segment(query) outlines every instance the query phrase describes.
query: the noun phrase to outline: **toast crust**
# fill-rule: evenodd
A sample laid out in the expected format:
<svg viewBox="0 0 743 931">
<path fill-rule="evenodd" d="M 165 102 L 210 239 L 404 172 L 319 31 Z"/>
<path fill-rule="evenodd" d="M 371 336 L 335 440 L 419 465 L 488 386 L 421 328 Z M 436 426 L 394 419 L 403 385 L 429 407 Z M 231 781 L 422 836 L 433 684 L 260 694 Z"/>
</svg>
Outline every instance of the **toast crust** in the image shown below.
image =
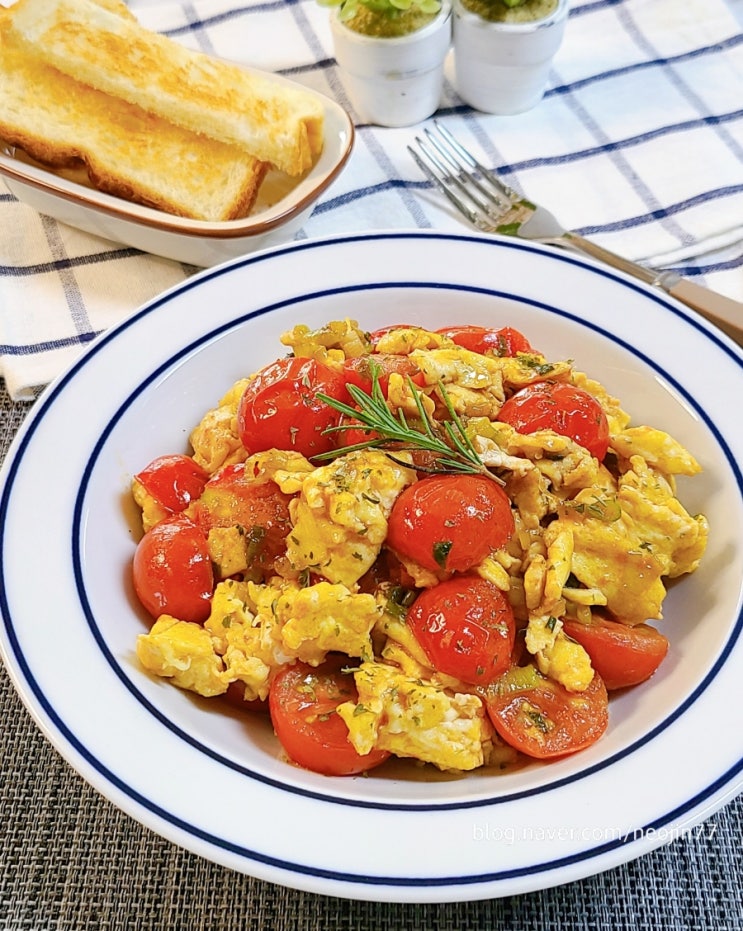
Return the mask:
<svg viewBox="0 0 743 931">
<path fill-rule="evenodd" d="M 259 160 L 266 161 L 295 177 L 309 169 L 322 146 L 324 112 L 314 96 L 298 88 L 286 87 L 239 66 L 190 50 L 90 0 L 19 0 L 10 10 L 13 33 L 31 56 L 41 49 L 45 60 L 60 71 L 111 96 L 118 97 L 185 128 L 241 148 Z"/>
<path fill-rule="evenodd" d="M 128 103 L 87 87 L 28 54 L 16 43 L 6 15 L 0 19 L 0 137 L 45 165 L 59 169 L 85 166 L 92 184 L 105 192 L 174 214 L 199 220 L 222 221 L 246 216 L 251 210 L 268 166 L 237 148 L 195 134 Z"/>
</svg>

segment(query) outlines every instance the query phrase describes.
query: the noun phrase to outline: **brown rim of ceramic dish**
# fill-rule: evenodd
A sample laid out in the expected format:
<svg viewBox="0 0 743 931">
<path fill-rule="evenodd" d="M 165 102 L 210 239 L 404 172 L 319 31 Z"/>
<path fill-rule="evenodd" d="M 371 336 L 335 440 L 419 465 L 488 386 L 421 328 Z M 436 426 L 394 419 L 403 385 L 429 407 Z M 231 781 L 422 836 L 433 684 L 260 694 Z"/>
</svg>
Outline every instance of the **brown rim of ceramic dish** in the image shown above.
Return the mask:
<svg viewBox="0 0 743 931">
<path fill-rule="evenodd" d="M 178 235 L 216 239 L 229 239 L 262 234 L 281 225 L 304 210 L 310 203 L 314 202 L 339 174 L 349 158 L 353 148 L 355 133 L 353 124 L 348 117 L 346 129 L 347 141 L 340 151 L 338 158 L 321 180 L 300 199 L 286 209 L 266 220 L 260 220 L 260 214 L 230 221 L 200 221 L 168 214 L 151 207 L 132 203 L 61 177 L 51 169 L 22 162 L 0 150 L 0 175 L 48 193 L 75 204 L 132 223 Z M 149 216 L 141 216 L 131 212 L 132 208 L 148 211 Z M 37 172 L 44 174 L 44 179 L 35 176 Z M 98 198 L 107 198 L 102 203 Z"/>
</svg>

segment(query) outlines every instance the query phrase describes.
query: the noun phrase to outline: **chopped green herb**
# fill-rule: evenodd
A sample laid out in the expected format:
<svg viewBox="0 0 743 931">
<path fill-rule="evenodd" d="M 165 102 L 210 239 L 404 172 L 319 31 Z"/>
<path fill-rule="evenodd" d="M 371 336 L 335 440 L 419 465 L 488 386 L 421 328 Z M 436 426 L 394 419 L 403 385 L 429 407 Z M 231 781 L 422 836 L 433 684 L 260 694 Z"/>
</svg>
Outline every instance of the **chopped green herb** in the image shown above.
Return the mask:
<svg viewBox="0 0 743 931">
<path fill-rule="evenodd" d="M 526 713 L 528 717 L 535 726 L 544 733 L 547 733 L 549 729 L 547 722 L 541 713 L 535 710 L 528 710 Z"/>
<path fill-rule="evenodd" d="M 390 614 L 400 620 L 404 620 L 406 616 L 407 610 L 414 602 L 418 594 L 416 590 L 397 585 L 390 590 L 385 609 Z"/>
<path fill-rule="evenodd" d="M 616 495 L 608 495 L 602 496 L 594 495 L 591 501 L 575 503 L 571 502 L 566 502 L 566 506 L 574 509 L 577 513 L 586 515 L 608 523 L 612 523 L 621 518 L 622 512 L 620 503 Z"/>
<path fill-rule="evenodd" d="M 541 376 L 548 375 L 553 371 L 555 367 L 552 363 L 546 362 L 539 356 L 520 353 L 518 359 L 521 365 L 525 368 L 532 371 Z"/>
<path fill-rule="evenodd" d="M 433 546 L 433 556 L 436 562 L 442 569 L 446 569 L 446 562 L 453 545 L 453 541 L 438 541 Z"/>
</svg>

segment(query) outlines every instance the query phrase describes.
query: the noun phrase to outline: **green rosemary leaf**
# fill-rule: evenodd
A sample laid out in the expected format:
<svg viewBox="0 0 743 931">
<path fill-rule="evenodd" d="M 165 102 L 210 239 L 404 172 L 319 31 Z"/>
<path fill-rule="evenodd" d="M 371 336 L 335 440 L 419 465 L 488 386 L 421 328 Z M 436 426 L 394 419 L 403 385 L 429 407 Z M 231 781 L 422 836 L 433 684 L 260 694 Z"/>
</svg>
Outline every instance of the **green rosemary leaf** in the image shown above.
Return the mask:
<svg viewBox="0 0 743 931">
<path fill-rule="evenodd" d="M 451 439 L 461 453 L 468 458 L 479 461 L 479 457 L 458 415 L 454 409 L 450 397 L 443 384 L 439 384 L 439 389 L 450 417 L 450 421 L 444 423 L 445 428 Z"/>
<path fill-rule="evenodd" d="M 343 447 L 312 457 L 321 461 L 335 458 L 347 453 L 369 448 L 381 449 L 402 466 L 408 464 L 394 458 L 393 453 L 420 450 L 433 453 L 433 461 L 421 467 L 416 466 L 420 471 L 437 473 L 481 474 L 500 481 L 481 461 L 456 412 L 444 385 L 440 381 L 436 387 L 450 418 L 438 422 L 427 410 L 424 403 L 424 394 L 408 376 L 408 385 L 416 408 L 418 424 L 411 426 L 402 408 L 395 414 L 390 410 L 381 388 L 379 379 L 380 371 L 378 367 L 371 367 L 372 382 L 369 394 L 351 383 L 346 386 L 355 407 L 320 393 L 317 398 L 351 419 L 348 423 L 326 428 L 326 433 L 358 428 L 358 424 L 376 434 L 367 441 Z"/>
</svg>

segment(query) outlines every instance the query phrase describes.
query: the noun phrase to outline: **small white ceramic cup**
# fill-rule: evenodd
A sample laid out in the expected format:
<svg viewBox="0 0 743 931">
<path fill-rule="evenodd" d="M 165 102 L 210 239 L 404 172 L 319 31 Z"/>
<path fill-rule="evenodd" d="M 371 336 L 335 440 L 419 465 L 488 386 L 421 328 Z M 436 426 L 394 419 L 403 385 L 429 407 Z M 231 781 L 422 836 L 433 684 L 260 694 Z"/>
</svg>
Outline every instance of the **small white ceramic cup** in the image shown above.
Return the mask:
<svg viewBox="0 0 743 931">
<path fill-rule="evenodd" d="M 454 0 L 453 40 L 455 84 L 460 97 L 472 107 L 485 112 L 504 115 L 524 112 L 536 106 L 543 96 L 551 63 L 562 42 L 568 14 L 569 0 L 559 0 L 555 11 L 545 18 L 531 22 L 517 23 L 488 22 L 464 8 L 460 0 Z"/>
<path fill-rule="evenodd" d="M 451 43 L 451 6 L 447 0 L 432 23 L 409 35 L 393 38 L 377 38 L 361 35 L 346 27 L 335 12 L 330 16 L 335 55 L 345 87 L 355 111 L 362 121 L 388 127 L 400 127 L 412 125 L 428 118 L 439 106 L 443 83 L 444 62 Z"/>
</svg>

